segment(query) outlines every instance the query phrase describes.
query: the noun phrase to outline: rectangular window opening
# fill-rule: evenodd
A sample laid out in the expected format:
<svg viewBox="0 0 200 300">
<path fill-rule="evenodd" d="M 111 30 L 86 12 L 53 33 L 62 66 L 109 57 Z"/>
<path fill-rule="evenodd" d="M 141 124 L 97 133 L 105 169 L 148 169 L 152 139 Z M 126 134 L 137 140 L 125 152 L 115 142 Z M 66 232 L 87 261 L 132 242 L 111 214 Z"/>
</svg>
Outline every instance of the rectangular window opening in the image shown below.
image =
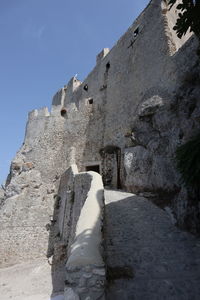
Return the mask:
<svg viewBox="0 0 200 300">
<path fill-rule="evenodd" d="M 89 104 L 93 104 L 93 98 L 90 98 L 88 101 Z"/>
<path fill-rule="evenodd" d="M 86 171 L 92 171 L 96 172 L 100 174 L 100 165 L 89 165 L 91 166 L 86 166 Z"/>
</svg>

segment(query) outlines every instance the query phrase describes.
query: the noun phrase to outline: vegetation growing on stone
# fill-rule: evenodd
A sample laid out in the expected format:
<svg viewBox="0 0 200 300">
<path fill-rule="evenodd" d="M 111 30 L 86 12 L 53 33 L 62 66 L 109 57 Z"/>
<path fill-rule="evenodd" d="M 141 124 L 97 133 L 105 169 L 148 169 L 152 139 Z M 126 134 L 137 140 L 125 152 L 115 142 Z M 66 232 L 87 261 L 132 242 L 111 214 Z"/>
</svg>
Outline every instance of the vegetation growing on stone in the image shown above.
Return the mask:
<svg viewBox="0 0 200 300">
<path fill-rule="evenodd" d="M 190 31 L 195 33 L 199 40 L 200 40 L 200 0 L 183 0 L 182 3 L 178 3 L 177 7 L 175 8 L 179 11 L 178 18 L 175 25 L 173 29 L 177 32 L 177 36 L 182 39 L 182 36 L 186 34 L 186 33 L 190 28 Z M 179 2 L 176 0 L 169 0 L 170 9 L 175 3 Z"/>
</svg>

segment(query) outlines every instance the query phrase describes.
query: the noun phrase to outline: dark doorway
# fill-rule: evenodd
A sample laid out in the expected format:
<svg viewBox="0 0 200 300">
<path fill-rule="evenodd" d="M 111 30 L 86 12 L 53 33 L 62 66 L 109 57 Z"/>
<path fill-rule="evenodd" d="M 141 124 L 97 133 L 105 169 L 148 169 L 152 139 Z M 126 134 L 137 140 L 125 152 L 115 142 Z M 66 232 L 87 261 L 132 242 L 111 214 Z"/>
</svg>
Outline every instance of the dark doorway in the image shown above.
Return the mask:
<svg viewBox="0 0 200 300">
<path fill-rule="evenodd" d="M 110 187 L 112 188 L 116 188 L 120 189 L 121 187 L 120 176 L 121 156 L 121 150 L 119 147 L 112 145 L 108 145 L 106 146 L 100 150 L 100 155 L 101 155 L 103 159 L 102 168 L 102 175 L 104 186 Z"/>
<path fill-rule="evenodd" d="M 86 166 L 86 171 L 92 171 L 96 172 L 100 174 L 100 166 L 98 165 L 93 165 L 89 166 Z"/>
</svg>

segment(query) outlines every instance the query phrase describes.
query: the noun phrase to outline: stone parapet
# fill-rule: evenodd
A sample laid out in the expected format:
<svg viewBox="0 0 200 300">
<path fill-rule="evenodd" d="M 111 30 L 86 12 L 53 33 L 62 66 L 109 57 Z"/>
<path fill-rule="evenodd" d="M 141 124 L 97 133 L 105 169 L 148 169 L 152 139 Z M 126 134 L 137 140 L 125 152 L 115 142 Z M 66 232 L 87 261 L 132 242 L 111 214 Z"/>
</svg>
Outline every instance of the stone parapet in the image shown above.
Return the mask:
<svg viewBox="0 0 200 300">
<path fill-rule="evenodd" d="M 110 49 L 109 48 L 105 48 L 97 55 L 96 60 L 97 65 L 99 63 L 100 63 L 101 60 L 109 53 Z"/>
<path fill-rule="evenodd" d="M 41 117 L 46 117 L 50 116 L 50 114 L 47 107 L 44 107 L 40 109 L 36 109 L 30 112 L 29 111 L 28 118 L 30 120 Z"/>
<path fill-rule="evenodd" d="M 81 175 L 91 180 L 91 185 L 86 199 L 82 209 L 77 223 L 75 237 L 71 247 L 66 266 L 66 276 L 65 299 L 104 299 L 105 273 L 105 267 L 101 252 L 102 236 L 102 226 L 104 202 L 103 183 L 100 175 L 94 172 L 81 173 Z"/>
</svg>

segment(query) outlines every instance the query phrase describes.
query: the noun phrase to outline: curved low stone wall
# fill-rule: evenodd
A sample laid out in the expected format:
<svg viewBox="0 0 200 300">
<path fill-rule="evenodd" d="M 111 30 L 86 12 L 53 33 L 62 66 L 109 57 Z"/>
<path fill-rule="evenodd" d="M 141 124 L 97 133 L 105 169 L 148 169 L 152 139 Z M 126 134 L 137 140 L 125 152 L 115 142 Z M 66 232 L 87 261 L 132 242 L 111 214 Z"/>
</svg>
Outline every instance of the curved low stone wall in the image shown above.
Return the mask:
<svg viewBox="0 0 200 300">
<path fill-rule="evenodd" d="M 103 206 L 104 208 L 104 193 L 102 179 L 100 175 L 94 172 L 87 172 L 85 173 L 80 173 L 85 180 L 89 180 L 91 183 L 86 200 L 83 206 L 77 223 L 75 237 L 74 241 L 71 246 L 69 255 L 66 266 L 65 296 L 65 300 L 74 299 L 88 299 L 86 300 L 104 299 L 105 271 L 105 267 L 101 252 L 102 236 Z"/>
</svg>

